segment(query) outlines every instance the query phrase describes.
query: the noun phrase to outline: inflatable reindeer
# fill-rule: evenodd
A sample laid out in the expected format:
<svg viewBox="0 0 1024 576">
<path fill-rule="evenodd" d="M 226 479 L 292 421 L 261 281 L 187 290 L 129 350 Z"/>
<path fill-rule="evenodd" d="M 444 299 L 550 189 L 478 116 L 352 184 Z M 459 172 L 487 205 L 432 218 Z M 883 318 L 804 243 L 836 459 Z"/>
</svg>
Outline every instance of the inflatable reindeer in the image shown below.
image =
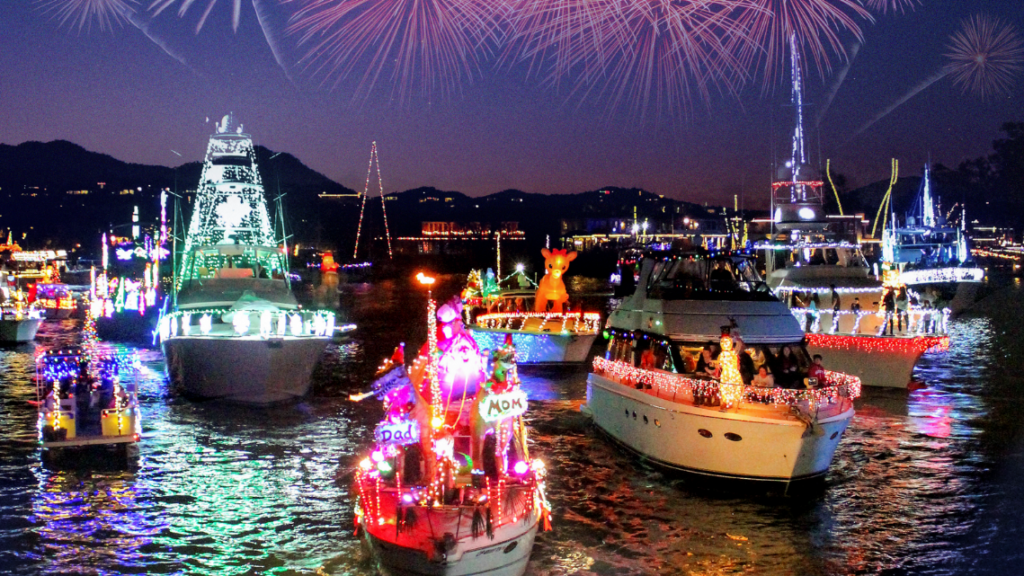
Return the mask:
<svg viewBox="0 0 1024 576">
<path fill-rule="evenodd" d="M 568 299 L 565 286 L 562 277 L 568 268 L 570 262 L 576 258 L 577 253 L 558 249 L 554 250 L 542 249 L 542 254 L 545 259 L 545 275 L 540 281 L 535 298 L 535 312 L 548 312 L 548 305 L 551 304 L 551 312 L 562 313 L 563 305 Z"/>
</svg>

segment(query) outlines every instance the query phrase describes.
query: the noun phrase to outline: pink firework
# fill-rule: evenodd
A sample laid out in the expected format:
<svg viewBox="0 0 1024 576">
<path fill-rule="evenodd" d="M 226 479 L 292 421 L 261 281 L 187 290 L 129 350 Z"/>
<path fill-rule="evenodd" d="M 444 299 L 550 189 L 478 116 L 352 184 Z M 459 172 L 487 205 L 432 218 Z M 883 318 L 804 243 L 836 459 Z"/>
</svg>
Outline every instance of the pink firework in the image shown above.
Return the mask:
<svg viewBox="0 0 1024 576">
<path fill-rule="evenodd" d="M 60 25 L 65 26 L 90 29 L 94 23 L 103 31 L 116 25 L 122 25 L 128 21 L 128 15 L 134 12 L 136 0 L 37 0 L 44 13 L 49 13 L 58 19 Z"/>
<path fill-rule="evenodd" d="M 846 52 L 840 34 L 849 33 L 862 41 L 862 33 L 857 19 L 872 20 L 870 12 L 857 0 L 756 0 L 754 8 L 745 7 L 732 14 L 743 33 L 741 42 L 736 43 L 739 59 L 749 69 L 764 69 L 766 85 L 784 69 L 791 36 L 797 36 L 798 49 L 805 60 L 813 60 L 820 73 L 831 72 L 831 56 L 845 58 Z"/>
<path fill-rule="evenodd" d="M 437 87 L 447 93 L 464 77 L 470 77 L 478 70 L 478 58 L 488 53 L 501 42 L 500 19 L 504 10 L 493 0 L 286 0 L 304 4 L 294 15 L 287 32 L 298 35 L 300 44 L 308 47 L 301 63 L 315 75 L 332 76 L 338 81 L 353 74 L 361 75 L 359 91 L 370 92 L 383 75 L 390 75 L 395 91 L 404 99 L 417 84 L 426 92 Z"/>
<path fill-rule="evenodd" d="M 730 91 L 736 78 L 744 75 L 728 45 L 736 32 L 729 14 L 742 6 L 751 6 L 747 0 L 510 0 L 513 30 L 513 40 L 505 59 L 531 62 L 531 70 L 547 69 L 551 83 L 558 84 L 564 76 L 574 75 L 575 93 L 600 93 L 614 106 L 628 101 L 644 111 L 652 102 L 660 109 L 686 109 L 693 92 L 706 99 L 715 85 Z"/>
<path fill-rule="evenodd" d="M 1010 94 L 1012 86 L 1024 68 L 1024 42 L 1014 26 L 980 14 L 963 21 L 961 28 L 951 38 L 948 71 L 955 85 L 961 87 L 964 92 L 971 91 L 984 98 L 990 95 Z"/>
<path fill-rule="evenodd" d="M 178 11 L 179 18 L 184 16 L 192 5 L 198 0 L 153 0 L 150 9 L 154 14 L 154 16 L 158 15 L 169 7 L 175 4 L 180 4 Z M 232 27 L 236 32 L 239 25 L 241 9 L 241 0 L 228 0 L 232 2 Z M 207 18 L 216 4 L 218 0 L 209 0 L 204 10 L 196 27 L 197 34 L 201 30 Z"/>
<path fill-rule="evenodd" d="M 904 12 L 908 10 L 913 10 L 916 5 L 920 5 L 921 0 L 865 0 L 864 4 L 870 10 L 874 12 L 885 14 L 891 10 L 893 12 Z"/>
</svg>

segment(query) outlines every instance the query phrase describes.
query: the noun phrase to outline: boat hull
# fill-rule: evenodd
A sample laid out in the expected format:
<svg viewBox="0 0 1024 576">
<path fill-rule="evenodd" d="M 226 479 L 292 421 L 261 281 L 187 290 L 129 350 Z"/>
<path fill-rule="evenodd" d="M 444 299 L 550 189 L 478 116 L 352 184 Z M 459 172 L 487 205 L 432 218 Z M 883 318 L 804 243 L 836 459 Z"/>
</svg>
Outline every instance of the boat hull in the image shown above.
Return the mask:
<svg viewBox="0 0 1024 576">
<path fill-rule="evenodd" d="M 43 319 L 23 319 L 21 320 L 0 320 L 0 343 L 10 344 L 11 343 L 23 343 L 32 341 L 35 337 L 39 327 Z"/>
<path fill-rule="evenodd" d="M 859 377 L 864 386 L 907 389 L 911 381 L 913 369 L 923 352 L 918 348 L 912 347 L 883 351 L 876 351 L 852 349 L 840 349 L 816 345 L 809 343 L 806 348 L 811 355 L 821 354 L 823 366 L 829 370 L 847 373 Z"/>
<path fill-rule="evenodd" d="M 206 400 L 218 399 L 238 403 L 264 405 L 292 401 L 302 398 L 310 389 L 312 372 L 328 342 L 328 338 L 286 338 L 280 339 L 193 337 L 175 337 L 162 341 L 168 375 L 172 383 L 186 396 Z"/>
<path fill-rule="evenodd" d="M 424 551 L 383 539 L 364 529 L 364 541 L 380 571 L 387 576 L 470 576 L 475 575 L 498 576 L 521 576 L 526 572 L 538 527 L 538 521 L 535 516 L 529 523 L 517 522 L 497 529 L 493 540 L 483 536 L 472 540 L 453 551 L 458 557 L 450 561 L 438 561 L 429 559 Z"/>
<path fill-rule="evenodd" d="M 757 417 L 713 407 L 698 407 L 671 402 L 622 385 L 596 374 L 590 374 L 587 388 L 587 408 L 597 426 L 616 441 L 653 463 L 666 468 L 705 477 L 770 483 L 785 483 L 818 479 L 826 473 L 842 436 L 854 413 L 852 407 L 834 416 L 820 419 L 813 429 L 798 419 L 786 420 Z"/>
<path fill-rule="evenodd" d="M 598 334 L 545 334 L 516 331 L 493 330 L 470 327 L 469 332 L 481 349 L 499 349 L 504 343 L 506 334 L 512 334 L 513 342 L 516 348 L 517 364 L 524 365 L 547 364 L 568 364 L 585 362 Z"/>
</svg>

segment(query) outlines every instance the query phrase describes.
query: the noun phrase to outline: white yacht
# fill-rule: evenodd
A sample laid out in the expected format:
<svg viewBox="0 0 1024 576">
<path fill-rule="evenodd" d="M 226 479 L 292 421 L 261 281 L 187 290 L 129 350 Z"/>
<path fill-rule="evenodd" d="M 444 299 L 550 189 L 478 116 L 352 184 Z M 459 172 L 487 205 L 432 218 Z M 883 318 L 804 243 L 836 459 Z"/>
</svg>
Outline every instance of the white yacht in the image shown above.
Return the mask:
<svg viewBox="0 0 1024 576">
<path fill-rule="evenodd" d="M 187 396 L 203 399 L 219 399 L 248 404 L 267 404 L 298 399 L 309 391 L 312 372 L 335 329 L 333 312 L 303 310 L 291 292 L 288 277 L 286 249 L 275 242 L 251 138 L 228 116 L 223 117 L 210 141 L 180 265 L 176 270 L 172 310 L 161 317 L 158 328 L 171 382 Z"/>
<path fill-rule="evenodd" d="M 705 477 L 788 484 L 823 478 L 854 411 L 853 401 L 860 393 L 860 379 L 837 372 L 806 372 L 811 362 L 803 343 L 804 333 L 786 306 L 778 300 L 758 277 L 751 257 L 710 258 L 704 252 L 651 254 L 644 258 L 635 294 L 625 297 L 606 323 L 611 337 L 605 354 L 595 359 L 593 372 L 588 378 L 586 411 L 597 426 L 622 445 L 657 465 Z M 743 366 L 760 368 L 760 362 L 783 387 L 753 386 Z M 717 345 L 723 346 L 716 360 L 703 362 L 704 351 Z M 718 377 L 704 375 L 716 361 L 722 370 Z M 739 362 L 741 354 L 750 354 L 750 361 Z"/>
<path fill-rule="evenodd" d="M 913 369 L 919 357 L 929 349 L 948 347 L 947 325 L 948 311 L 911 303 L 911 295 L 895 275 L 880 277 L 869 268 L 861 252 L 864 215 L 842 215 L 826 214 L 822 182 L 808 165 L 803 138 L 801 76 L 798 56 L 794 55 L 792 104 L 796 113 L 791 158 L 780 168 L 777 180 L 772 183 L 771 218 L 765 239 L 755 246 L 766 251 L 766 274 L 768 286 L 788 305 L 807 335 L 807 348 L 810 353 L 823 355 L 825 366 L 857 376 L 868 386 L 907 388 L 917 386 L 911 379 Z M 891 291 L 894 306 L 886 310 L 885 293 Z M 897 301 L 906 304 L 896 310 Z"/>
</svg>

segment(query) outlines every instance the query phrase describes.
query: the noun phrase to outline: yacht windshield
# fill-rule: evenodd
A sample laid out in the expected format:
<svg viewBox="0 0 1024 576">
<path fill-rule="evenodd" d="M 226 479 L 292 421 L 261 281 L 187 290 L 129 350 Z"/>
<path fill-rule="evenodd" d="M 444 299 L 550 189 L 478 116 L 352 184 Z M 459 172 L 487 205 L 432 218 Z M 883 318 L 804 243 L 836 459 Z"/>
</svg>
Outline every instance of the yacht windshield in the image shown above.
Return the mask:
<svg viewBox="0 0 1024 576">
<path fill-rule="evenodd" d="M 738 299 L 742 300 L 766 298 L 773 299 L 755 268 L 753 259 L 737 257 L 711 257 L 694 256 L 661 260 L 656 263 L 652 272 L 648 290 L 652 297 L 664 299 Z"/>
</svg>

